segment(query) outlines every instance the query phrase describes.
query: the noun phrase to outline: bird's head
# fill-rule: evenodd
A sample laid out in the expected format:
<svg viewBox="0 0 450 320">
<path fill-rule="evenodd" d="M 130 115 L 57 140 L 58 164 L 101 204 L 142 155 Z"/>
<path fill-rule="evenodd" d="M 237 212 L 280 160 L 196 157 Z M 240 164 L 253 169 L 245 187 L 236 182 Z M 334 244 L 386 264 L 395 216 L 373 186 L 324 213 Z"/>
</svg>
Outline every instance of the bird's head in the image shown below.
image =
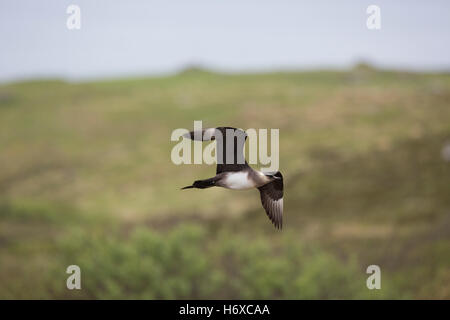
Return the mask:
<svg viewBox="0 0 450 320">
<path fill-rule="evenodd" d="M 269 177 L 270 181 L 278 180 L 282 180 L 283 179 L 282 175 L 280 171 L 276 171 L 278 172 L 264 172 L 264 174 L 268 179 Z"/>
</svg>

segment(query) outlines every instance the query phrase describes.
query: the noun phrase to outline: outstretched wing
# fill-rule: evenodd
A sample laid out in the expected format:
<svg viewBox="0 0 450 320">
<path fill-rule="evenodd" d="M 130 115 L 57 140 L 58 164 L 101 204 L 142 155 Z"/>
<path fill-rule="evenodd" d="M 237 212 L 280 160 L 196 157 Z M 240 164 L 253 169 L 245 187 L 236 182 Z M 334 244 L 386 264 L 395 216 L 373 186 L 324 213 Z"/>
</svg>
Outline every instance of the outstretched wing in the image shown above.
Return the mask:
<svg viewBox="0 0 450 320">
<path fill-rule="evenodd" d="M 273 181 L 263 186 L 258 188 L 260 192 L 261 201 L 264 208 L 270 220 L 271 220 L 275 227 L 281 229 L 282 227 L 283 205 L 283 178 L 280 172 L 279 179 Z"/>
<path fill-rule="evenodd" d="M 206 141 L 215 140 L 215 134 L 216 128 L 207 128 L 205 129 L 192 131 L 183 135 L 183 136 L 192 140 L 199 141 Z"/>
<path fill-rule="evenodd" d="M 231 172 L 240 171 L 248 167 L 244 154 L 244 147 L 247 135 L 243 130 L 231 127 L 219 127 L 217 128 L 211 128 L 200 130 L 190 132 L 184 135 L 187 138 L 198 141 L 205 141 L 216 140 L 216 155 L 217 163 L 216 174 L 224 172 Z"/>
<path fill-rule="evenodd" d="M 245 142 L 247 138 L 247 134 L 243 130 L 231 127 L 220 127 L 216 128 L 221 132 L 222 139 L 216 139 L 217 144 L 216 148 L 217 154 L 217 163 L 216 174 L 224 172 L 231 172 L 242 171 L 248 167 L 244 154 L 244 148 Z"/>
</svg>

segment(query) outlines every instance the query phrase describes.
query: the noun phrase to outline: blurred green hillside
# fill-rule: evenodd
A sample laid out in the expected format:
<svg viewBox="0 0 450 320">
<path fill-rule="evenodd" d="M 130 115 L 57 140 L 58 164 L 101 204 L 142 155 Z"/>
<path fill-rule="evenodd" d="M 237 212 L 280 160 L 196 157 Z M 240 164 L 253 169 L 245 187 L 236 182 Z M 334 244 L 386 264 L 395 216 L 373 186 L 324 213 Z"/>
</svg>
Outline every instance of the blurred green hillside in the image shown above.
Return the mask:
<svg viewBox="0 0 450 320">
<path fill-rule="evenodd" d="M 291 298 L 351 298 L 427 298 L 450 299 L 450 159 L 446 159 L 445 147 L 450 148 L 450 74 L 423 74 L 374 70 L 368 67 L 356 67 L 348 72 L 323 71 L 237 75 L 217 74 L 194 69 L 169 77 L 76 83 L 57 81 L 33 81 L 0 85 L 0 298 Z M 180 191 L 180 187 L 215 174 L 215 166 L 174 165 L 170 160 L 172 129 L 181 128 L 192 129 L 194 120 L 203 120 L 204 127 L 224 125 L 244 128 L 280 128 L 280 168 L 285 178 L 284 229 L 280 232 L 272 226 L 260 204 L 259 193 L 255 190 L 237 192 L 218 188 Z M 73 264 L 80 265 L 82 273 L 82 290 L 66 290 L 66 267 Z M 366 267 L 372 264 L 380 265 L 382 273 L 382 290 L 366 289 Z"/>
</svg>

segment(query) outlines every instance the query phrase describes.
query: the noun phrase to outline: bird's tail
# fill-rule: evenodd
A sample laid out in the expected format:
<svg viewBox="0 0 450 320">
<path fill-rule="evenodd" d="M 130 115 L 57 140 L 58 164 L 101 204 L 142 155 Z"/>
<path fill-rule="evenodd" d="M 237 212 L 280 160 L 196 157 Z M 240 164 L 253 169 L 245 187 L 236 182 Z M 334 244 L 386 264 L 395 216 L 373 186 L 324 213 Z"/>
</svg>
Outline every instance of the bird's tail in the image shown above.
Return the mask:
<svg viewBox="0 0 450 320">
<path fill-rule="evenodd" d="M 214 177 L 215 178 L 211 178 L 203 180 L 199 180 L 195 181 L 192 185 L 181 188 L 181 190 L 192 188 L 197 188 L 202 189 L 209 188 L 215 186 L 215 182 L 218 180 Z"/>
</svg>

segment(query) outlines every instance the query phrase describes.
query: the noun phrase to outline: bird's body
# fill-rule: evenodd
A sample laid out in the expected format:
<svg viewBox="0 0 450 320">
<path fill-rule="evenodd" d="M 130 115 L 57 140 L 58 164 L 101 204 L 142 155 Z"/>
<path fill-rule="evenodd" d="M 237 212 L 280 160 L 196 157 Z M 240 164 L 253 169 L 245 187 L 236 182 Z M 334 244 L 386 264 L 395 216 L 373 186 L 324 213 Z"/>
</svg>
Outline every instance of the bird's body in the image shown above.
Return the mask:
<svg viewBox="0 0 450 320">
<path fill-rule="evenodd" d="M 244 171 L 240 172 L 232 172 L 222 173 L 223 177 L 223 178 L 219 180 L 216 184 L 219 186 L 229 189 L 239 190 L 243 190 L 253 188 L 255 185 L 254 181 L 250 180 L 249 177 L 249 173 Z"/>
<path fill-rule="evenodd" d="M 270 182 L 270 179 L 261 172 L 255 170 L 248 166 L 248 169 L 242 171 L 234 172 L 226 172 L 219 174 L 220 178 L 215 185 L 229 189 L 239 190 L 243 190 L 262 186 L 265 184 Z"/>
<path fill-rule="evenodd" d="M 248 165 L 243 156 L 243 147 L 247 136 L 245 132 L 239 129 L 229 127 L 208 128 L 200 132 L 190 132 L 186 137 L 196 140 L 217 140 L 217 154 L 218 162 L 215 176 L 211 178 L 202 180 L 197 180 L 193 184 L 181 189 L 196 188 L 203 189 L 216 186 L 236 190 L 242 190 L 256 188 L 260 191 L 261 201 L 264 208 L 270 219 L 277 228 L 282 228 L 283 196 L 283 178 L 280 172 L 272 173 L 266 173 L 255 170 Z M 234 144 L 226 144 L 227 131 L 232 129 L 234 140 Z"/>
</svg>

